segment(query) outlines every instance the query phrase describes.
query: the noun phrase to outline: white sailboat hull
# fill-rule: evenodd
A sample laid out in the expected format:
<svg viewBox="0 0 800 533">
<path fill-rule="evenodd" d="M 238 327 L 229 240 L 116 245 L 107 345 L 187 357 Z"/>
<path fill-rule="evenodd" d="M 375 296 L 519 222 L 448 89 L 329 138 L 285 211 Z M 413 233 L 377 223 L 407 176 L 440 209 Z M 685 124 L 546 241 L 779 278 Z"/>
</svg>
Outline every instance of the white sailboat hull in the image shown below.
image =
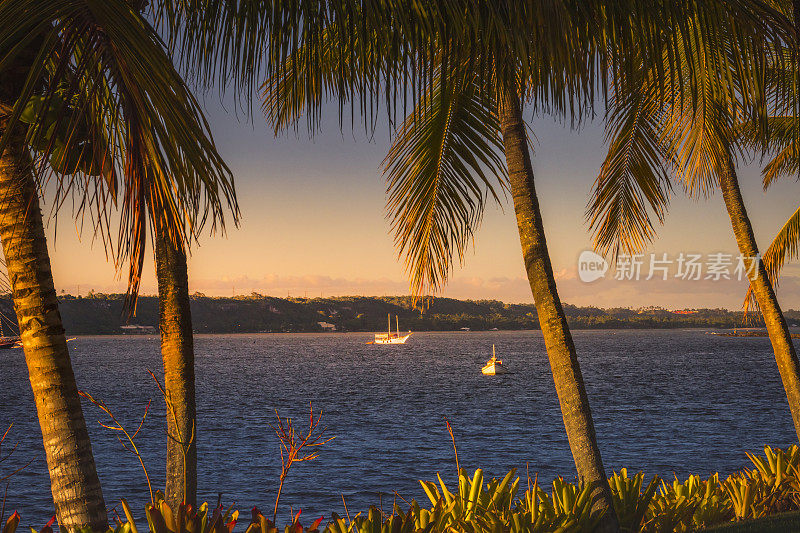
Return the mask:
<svg viewBox="0 0 800 533">
<path fill-rule="evenodd" d="M 495 375 L 504 374 L 508 371 L 503 367 L 501 363 L 487 363 L 481 370 L 482 374 L 487 375 Z"/>
<path fill-rule="evenodd" d="M 396 335 L 387 336 L 387 334 L 375 334 L 374 344 L 405 344 L 408 339 L 413 333 L 410 332 L 404 336 L 400 336 Z"/>
</svg>

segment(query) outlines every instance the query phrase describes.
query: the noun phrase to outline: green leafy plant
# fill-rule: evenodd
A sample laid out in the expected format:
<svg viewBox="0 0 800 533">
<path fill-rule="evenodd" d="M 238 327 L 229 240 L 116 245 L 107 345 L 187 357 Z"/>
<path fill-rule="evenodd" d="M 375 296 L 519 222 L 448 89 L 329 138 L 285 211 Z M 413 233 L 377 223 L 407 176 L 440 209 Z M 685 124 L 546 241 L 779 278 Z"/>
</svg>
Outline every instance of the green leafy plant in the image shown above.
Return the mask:
<svg viewBox="0 0 800 533">
<path fill-rule="evenodd" d="M 621 531 L 639 532 L 650 503 L 657 490 L 659 478 L 655 475 L 643 492 L 641 491 L 644 475 L 641 471 L 629 478 L 627 468 L 622 468 L 619 473 L 613 472 L 609 480 L 615 511 L 618 518 Z"/>
<path fill-rule="evenodd" d="M 650 533 L 684 532 L 689 530 L 693 515 L 699 502 L 678 495 L 662 482 L 661 491 L 653 498 L 646 514 L 646 521 L 642 530 Z"/>
<path fill-rule="evenodd" d="M 280 528 L 254 507 L 244 533 L 483 533 L 581 533 L 595 530 L 603 514 L 592 510 L 592 486 L 556 478 L 549 491 L 528 476 L 528 489 L 520 495 L 520 480 L 513 469 L 503 477 L 486 480 L 480 468 L 471 473 L 459 468 L 457 484 L 449 487 L 438 473 L 436 481 L 419 481 L 428 502 L 408 501 L 405 509 L 395 502 L 388 511 L 374 507 L 350 517 L 346 507 L 344 518 L 333 512 L 326 525 L 322 516 L 305 528 L 300 522 L 301 510 L 295 513 L 288 524 Z M 630 476 L 624 468 L 612 474 L 609 480 L 614 505 L 622 531 L 647 533 L 690 532 L 733 520 L 752 520 L 797 508 L 798 452 L 794 446 L 784 451 L 767 447 L 763 456 L 748 455 L 756 468 L 741 470 L 721 482 L 718 473 L 702 479 L 694 474 L 682 482 L 676 477 L 670 484 L 655 477 L 645 486 L 642 471 Z M 240 513 L 231 506 L 226 509 L 219 503 L 212 509 L 206 502 L 197 508 L 182 503 L 174 512 L 167 504 L 161 492 L 157 490 L 145 508 L 148 533 L 234 533 Z M 127 501 L 121 500 L 122 516 L 117 515 L 115 527 L 107 533 L 146 533 L 137 524 Z M 285 442 L 294 442 L 298 457 L 307 457 L 299 443 L 309 434 L 309 442 L 327 442 L 319 428 L 320 419 L 311 412 L 309 431 Z M 0 533 L 15 533 L 21 518 L 15 512 L 5 523 Z M 290 419 L 281 419 L 287 435 L 291 435 Z M 52 520 L 37 533 L 53 533 Z M 71 533 L 92 533 L 86 527 Z"/>
<path fill-rule="evenodd" d="M 769 502 L 773 507 L 770 512 L 777 512 L 800 509 L 800 479 L 799 475 L 800 461 L 800 448 L 794 444 L 785 451 L 765 446 L 764 451 L 764 458 L 747 452 L 748 457 L 756 467 L 758 474 L 769 489 Z"/>
<path fill-rule="evenodd" d="M 730 476 L 724 483 L 725 490 L 731 502 L 734 514 L 736 520 L 740 520 L 758 518 L 766 514 L 767 506 L 764 504 L 767 498 L 769 489 L 761 477 L 740 473 Z"/>
<path fill-rule="evenodd" d="M 699 503 L 693 516 L 693 521 L 695 528 L 699 529 L 730 520 L 733 516 L 732 504 L 725 492 L 724 486 L 719 480 L 719 474 L 715 473 L 705 481 L 701 481 L 698 476 L 691 476 L 687 482 L 692 484 L 693 493 L 695 498 L 699 498 Z"/>
<path fill-rule="evenodd" d="M 156 502 L 146 506 L 146 516 L 151 533 L 232 533 L 238 519 L 239 511 L 232 508 L 224 509 L 220 504 L 209 514 L 209 503 L 204 503 L 196 509 L 187 504 L 179 504 L 174 514 L 162 495 L 160 491 L 156 493 Z M 129 508 L 124 504 L 125 513 L 129 523 L 134 524 Z M 138 533 L 135 529 L 131 533 Z"/>
<path fill-rule="evenodd" d="M 2 529 L 2 533 L 15 533 L 18 526 L 21 518 L 19 514 L 15 510 L 10 517 L 6 521 Z"/>
</svg>

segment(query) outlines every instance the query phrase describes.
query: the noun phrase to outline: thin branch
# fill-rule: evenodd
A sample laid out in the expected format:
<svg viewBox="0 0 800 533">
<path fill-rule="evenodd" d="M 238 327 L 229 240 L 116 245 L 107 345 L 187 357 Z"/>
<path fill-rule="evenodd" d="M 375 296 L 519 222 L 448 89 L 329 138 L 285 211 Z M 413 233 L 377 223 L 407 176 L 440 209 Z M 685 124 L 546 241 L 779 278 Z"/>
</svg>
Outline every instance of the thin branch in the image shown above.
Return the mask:
<svg viewBox="0 0 800 533">
<path fill-rule="evenodd" d="M 123 448 L 136 456 L 145 475 L 151 500 L 151 504 L 155 507 L 155 500 L 150 477 L 141 455 L 134 441 L 134 438 L 140 430 L 149 410 L 151 404 L 151 400 L 148 401 L 142 420 L 137 428 L 136 432 L 132 435 L 127 431 L 104 402 L 95 398 L 87 392 L 79 390 L 78 394 L 85 398 L 108 415 L 111 420 L 117 426 L 108 425 L 98 421 L 98 424 L 105 428 L 119 432 L 123 434 L 127 441 L 127 445 L 122 439 L 118 433 L 117 438 Z"/>
<path fill-rule="evenodd" d="M 310 461 L 317 458 L 320 453 L 313 451 L 306 453 L 301 453 L 304 448 L 320 447 L 336 437 L 324 437 L 327 427 L 320 428 L 322 413 L 315 420 L 313 410 L 313 406 L 309 404 L 310 409 L 308 430 L 300 436 L 296 431 L 291 417 L 281 418 L 276 408 L 275 411 L 277 421 L 276 425 L 269 424 L 278 438 L 280 443 L 279 448 L 282 466 L 273 514 L 273 524 L 277 519 L 277 512 L 284 482 L 292 465 L 297 462 Z"/>
</svg>

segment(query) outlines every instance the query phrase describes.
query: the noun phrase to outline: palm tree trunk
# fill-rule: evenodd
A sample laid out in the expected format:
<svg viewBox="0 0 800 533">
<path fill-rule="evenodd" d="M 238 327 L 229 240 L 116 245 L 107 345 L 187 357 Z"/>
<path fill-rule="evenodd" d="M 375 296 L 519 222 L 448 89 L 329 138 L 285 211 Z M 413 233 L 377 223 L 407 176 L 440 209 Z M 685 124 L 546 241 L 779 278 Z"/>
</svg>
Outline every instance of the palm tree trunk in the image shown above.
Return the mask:
<svg viewBox="0 0 800 533">
<path fill-rule="evenodd" d="M 772 346 L 789 405 L 797 435 L 800 441 L 800 366 L 787 324 L 781 310 L 773 288 L 769 281 L 764 265 L 759 260 L 757 276 L 750 284 L 761 311 Z M 745 208 L 733 162 L 729 161 L 726 171 L 719 176 L 722 193 L 741 255 L 745 257 L 758 257 L 758 249 L 750 221 Z"/>
<path fill-rule="evenodd" d="M 547 248 L 542 220 L 534 184 L 534 178 L 519 98 L 515 92 L 507 91 L 499 101 L 498 112 L 524 261 L 549 359 L 568 439 L 579 477 L 585 483 L 595 485 L 594 509 L 605 511 L 600 527 L 600 531 L 616 531 L 618 526 L 608 483 L 597 442 L 590 408 L 575 349 L 559 297 Z"/>
<path fill-rule="evenodd" d="M 167 456 L 166 501 L 174 510 L 182 501 L 196 507 L 197 467 L 196 436 L 196 414 L 194 354 L 186 255 L 181 247 L 174 244 L 166 232 L 156 230 L 155 247 L 160 310 L 159 321 L 167 406 Z"/>
<path fill-rule="evenodd" d="M 0 158 L 0 234 L 31 385 L 39 419 L 50 477 L 52 494 L 59 526 L 71 528 L 89 525 L 94 531 L 106 531 L 108 527 L 107 514 L 69 355 L 53 280 L 32 162 L 25 143 L 25 130 L 20 127 Z M 8 117 L 0 117 L 0 135 L 7 129 Z"/>
</svg>

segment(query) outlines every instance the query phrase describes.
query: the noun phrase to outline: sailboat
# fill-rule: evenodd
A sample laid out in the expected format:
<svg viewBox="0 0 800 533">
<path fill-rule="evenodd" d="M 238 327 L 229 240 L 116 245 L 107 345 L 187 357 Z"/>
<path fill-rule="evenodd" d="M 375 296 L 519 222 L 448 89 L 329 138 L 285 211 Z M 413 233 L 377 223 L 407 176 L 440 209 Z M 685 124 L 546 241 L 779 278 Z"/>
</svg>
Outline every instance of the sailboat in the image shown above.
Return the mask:
<svg viewBox="0 0 800 533">
<path fill-rule="evenodd" d="M 21 347 L 21 341 L 19 336 L 5 336 L 3 331 L 2 322 L 2 318 L 0 318 L 0 349 L 8 349 L 12 348 Z"/>
<path fill-rule="evenodd" d="M 493 354 L 491 359 L 483 366 L 481 370 L 482 374 L 487 375 L 491 375 L 504 374 L 507 372 L 501 360 L 496 359 L 495 345 L 493 344 L 492 350 Z"/>
<path fill-rule="evenodd" d="M 391 330 L 391 316 L 389 313 L 388 318 L 388 332 L 386 333 L 375 334 L 374 341 L 369 342 L 366 344 L 404 344 L 413 333 L 410 331 L 402 337 L 399 331 L 399 317 L 396 316 L 396 330 L 393 334 Z"/>
</svg>

